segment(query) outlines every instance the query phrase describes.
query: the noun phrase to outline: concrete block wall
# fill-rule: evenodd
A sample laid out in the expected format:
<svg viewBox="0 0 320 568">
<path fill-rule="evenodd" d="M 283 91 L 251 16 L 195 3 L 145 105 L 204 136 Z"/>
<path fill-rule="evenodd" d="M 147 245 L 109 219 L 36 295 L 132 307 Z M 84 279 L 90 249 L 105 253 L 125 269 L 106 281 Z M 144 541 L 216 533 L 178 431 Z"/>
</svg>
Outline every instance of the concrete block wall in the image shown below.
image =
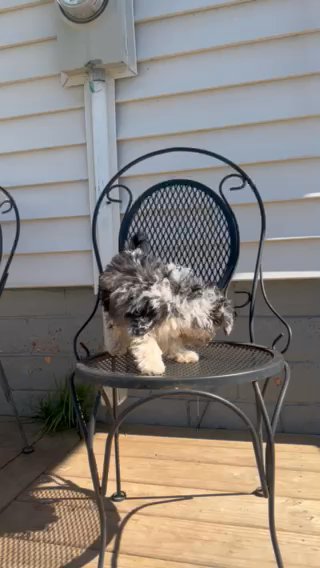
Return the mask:
<svg viewBox="0 0 320 568">
<path fill-rule="evenodd" d="M 14 396 L 21 415 L 34 415 L 40 399 L 44 397 L 47 391 L 54 391 L 58 383 L 63 382 L 73 367 L 75 362 L 72 346 L 73 337 L 88 316 L 94 305 L 94 297 L 92 291 L 87 288 L 55 289 L 6 290 L 1 298 L 0 309 L 0 356 L 11 386 L 14 390 Z M 101 317 L 97 317 L 91 322 L 90 329 L 83 336 L 83 340 L 90 347 L 101 347 L 102 329 Z M 11 409 L 5 400 L 0 387 L 0 415 L 11 414 Z"/>
<path fill-rule="evenodd" d="M 64 379 L 74 364 L 72 341 L 74 334 L 92 309 L 94 299 L 91 289 L 81 289 L 31 290 L 11 290 L 4 293 L 0 306 L 0 340 L 1 358 L 10 380 L 21 414 L 32 415 L 40 398 L 48 391 L 54 390 L 56 383 Z M 320 433 L 320 319 L 319 280 L 296 280 L 292 281 L 275 281 L 267 283 L 267 291 L 274 305 L 287 319 L 293 330 L 293 340 L 287 355 L 292 371 L 292 379 L 279 427 L 280 431 L 291 432 Z M 205 407 L 202 401 L 181 396 L 150 403 L 131 416 L 129 421 L 139 423 L 190 426 L 195 426 Z M 258 343 L 270 345 L 281 329 L 264 304 L 259 299 L 256 314 L 256 339 Z M 241 422 L 229 411 L 217 404 L 210 404 L 202 423 L 203 427 L 242 428 Z M 235 402 L 254 420 L 255 415 L 253 393 L 249 385 L 218 390 L 220 394 Z M 102 346 L 102 331 L 101 318 L 97 315 L 83 339 L 93 348 Z M 232 339 L 247 340 L 247 314 L 244 310 L 238 317 Z M 272 383 L 267 398 L 270 409 L 279 391 L 279 384 Z M 0 414 L 7 414 L 11 412 L 0 390 Z M 248 289 L 248 283 L 236 283 L 230 291 Z M 145 395 L 140 391 L 131 391 L 129 398 L 133 400 Z"/>
</svg>

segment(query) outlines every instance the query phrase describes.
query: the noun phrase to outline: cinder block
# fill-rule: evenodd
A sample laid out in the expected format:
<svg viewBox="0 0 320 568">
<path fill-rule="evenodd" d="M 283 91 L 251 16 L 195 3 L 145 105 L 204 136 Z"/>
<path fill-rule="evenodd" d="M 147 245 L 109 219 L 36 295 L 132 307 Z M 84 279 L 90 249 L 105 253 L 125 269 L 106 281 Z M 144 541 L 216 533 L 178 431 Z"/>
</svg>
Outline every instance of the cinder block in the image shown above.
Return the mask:
<svg viewBox="0 0 320 568">
<path fill-rule="evenodd" d="M 85 287 L 81 288 L 75 288 L 65 289 L 64 301 L 65 313 L 66 314 L 72 317 L 76 316 L 74 315 L 84 316 L 84 321 L 89 316 L 93 309 L 96 301 L 96 297 L 92 287 Z M 98 312 L 99 315 L 99 309 Z"/>
<path fill-rule="evenodd" d="M 30 352 L 29 328 L 27 319 L 6 319 L 2 318 L 0 321 L 0 354 L 5 354 L 26 353 Z"/>
<path fill-rule="evenodd" d="M 15 395 L 20 411 L 26 415 L 32 415 L 39 398 L 45 395 L 44 390 L 53 388 L 56 381 L 63 380 L 74 363 L 72 344 L 74 335 L 92 310 L 95 299 L 92 288 L 45 290 L 7 290 L 0 301 L 0 352 L 11 385 L 16 389 Z M 320 305 L 318 301 L 318 280 L 267 282 L 266 286 L 271 300 L 280 313 L 286 316 L 293 329 L 293 341 L 288 356 L 292 369 L 292 380 L 287 396 L 283 417 L 287 431 L 319 433 L 320 377 L 320 316 Z M 195 425 L 204 408 L 204 402 L 183 395 L 175 398 L 154 401 L 136 411 L 128 420 L 132 422 L 144 422 L 148 424 Z M 269 346 L 283 327 L 269 313 L 262 300 L 258 298 L 256 314 L 256 341 Z M 203 427 L 234 428 L 244 427 L 236 416 L 217 404 L 211 404 L 203 422 Z M 232 401 L 237 400 L 240 407 L 248 413 L 249 417 L 255 420 L 255 405 L 249 384 L 238 387 L 232 386 L 216 392 Z M 103 349 L 102 321 L 100 311 L 81 338 L 93 351 Z M 248 317 L 238 317 L 232 339 L 248 342 Z M 270 404 L 279 393 L 279 386 L 271 384 L 267 399 Z M 0 414 L 11 412 L 0 391 Z M 130 393 L 130 400 L 137 400 L 150 392 L 135 390 Z M 249 289 L 248 283 L 240 283 L 231 285 L 231 291 Z M 241 296 L 236 296 L 236 302 L 241 301 Z"/>
<path fill-rule="evenodd" d="M 320 316 L 319 293 L 319 281 L 315 279 L 310 279 L 300 280 L 287 281 L 283 280 L 271 281 L 265 281 L 265 286 L 267 293 L 269 299 L 279 313 L 284 316 L 301 316 L 305 317 L 310 316 Z M 236 303 L 240 304 L 246 297 L 238 294 L 234 295 L 234 291 L 251 290 L 251 282 L 235 282 L 231 287 L 231 292 L 232 298 Z M 258 289 L 255 313 L 257 317 L 262 316 L 270 316 L 271 313 Z M 248 308 L 244 308 L 239 311 L 242 315 L 248 315 Z"/>
<path fill-rule="evenodd" d="M 316 361 L 320 362 L 320 352 L 319 348 L 320 340 L 320 318 L 301 318 L 293 318 L 289 317 L 287 320 L 292 329 L 293 337 L 288 351 L 284 357 L 289 361 Z M 261 317 L 256 319 L 255 329 L 256 343 L 270 347 L 277 336 L 283 331 L 283 327 L 271 317 Z M 247 326 L 247 318 L 242 317 L 238 317 L 235 324 L 234 331 L 232 332 L 231 339 L 237 341 L 248 341 Z"/>
<path fill-rule="evenodd" d="M 83 319 L 78 317 L 70 318 L 65 317 L 55 318 L 52 317 L 48 318 L 8 319 L 0 320 L 1 351 L 5 354 L 21 353 L 36 355 L 53 355 L 71 353 L 74 336 L 83 323 Z M 85 343 L 89 343 L 92 348 L 98 349 L 102 347 L 102 319 L 99 316 L 90 322 L 90 327 L 84 332 L 81 338 Z"/>
<path fill-rule="evenodd" d="M 309 402 L 311 403 L 320 402 L 320 364 L 308 362 L 296 362 L 290 364 L 291 374 L 291 379 L 285 399 L 286 403 L 296 402 L 297 403 Z M 277 379 L 272 379 L 269 384 L 266 393 L 266 401 L 274 401 L 278 399 L 282 383 Z M 251 384 L 246 384 L 238 386 L 239 401 L 254 402 L 254 394 Z"/>
<path fill-rule="evenodd" d="M 201 423 L 201 427 L 206 428 L 241 430 L 246 430 L 248 429 L 245 422 L 233 411 L 219 403 L 214 402 L 209 405 Z M 239 402 L 235 403 L 238 408 L 244 412 L 254 425 L 256 424 L 256 406 L 252 403 Z M 193 402 L 191 408 L 191 425 L 196 425 L 198 422 L 198 416 L 201 416 L 203 411 L 205 408 L 205 403 L 201 401 L 199 410 L 197 403 Z M 281 417 L 280 419 L 278 429 L 278 431 L 282 431 L 283 427 Z M 270 415 L 272 410 L 272 406 L 267 404 L 267 409 Z"/>
<path fill-rule="evenodd" d="M 17 289 L 15 290 L 5 290 L 1 298 L 0 313 L 0 319 L 4 317 L 27 317 L 48 316 L 52 315 L 57 316 L 65 314 L 65 293 L 64 289 Z"/>
<path fill-rule="evenodd" d="M 104 349 L 103 340 L 103 325 L 102 318 L 98 314 L 90 323 L 86 329 L 81 333 L 80 341 L 86 344 L 90 351 L 94 352 L 98 352 Z M 84 322 L 82 318 L 77 318 L 76 320 L 72 319 L 68 320 L 67 325 L 62 329 L 63 334 L 63 338 L 68 349 L 69 352 L 70 350 L 73 354 L 73 340 L 75 334 L 83 324 Z"/>
<path fill-rule="evenodd" d="M 251 382 L 247 384 L 239 385 L 238 390 L 238 400 L 242 402 L 255 403 L 255 397 L 253 387 Z M 274 402 L 278 398 L 281 388 L 282 380 L 280 384 L 277 378 L 271 380 L 266 391 L 265 400 L 269 402 Z M 262 389 L 263 385 L 263 381 L 260 382 L 260 388 Z"/>
<path fill-rule="evenodd" d="M 284 431 L 287 433 L 296 433 L 313 434 L 320 435 L 320 403 L 316 404 L 302 404 L 296 405 L 294 404 L 286 405 L 283 411 L 282 416 Z"/>
<path fill-rule="evenodd" d="M 34 417 L 37 412 L 38 407 L 41 399 L 47 396 L 48 391 L 14 391 L 13 396 L 20 416 L 23 417 L 25 416 Z M 12 407 L 6 401 L 0 387 L 0 414 L 5 415 L 12 416 L 13 414 Z"/>
<path fill-rule="evenodd" d="M 91 287 L 65 289 L 61 288 L 54 289 L 29 289 L 5 290 L 1 299 L 0 318 L 5 317 L 23 317 L 66 316 L 83 315 L 85 320 L 88 317 L 94 306 L 96 298 Z"/>
<path fill-rule="evenodd" d="M 53 389 L 70 374 L 75 365 L 75 358 L 71 355 L 62 356 L 58 355 L 51 356 L 6 356 L 1 359 L 4 368 L 11 388 L 18 390 L 24 389 L 37 390 Z"/>
<path fill-rule="evenodd" d="M 209 405 L 201 423 L 201 427 L 206 428 L 229 429 L 246 429 L 245 423 L 232 411 L 220 403 L 212 402 Z M 251 420 L 255 420 L 255 414 L 254 405 L 243 403 L 237 405 L 246 413 Z M 198 416 L 199 412 L 196 403 L 193 403 L 191 411 L 193 424 L 198 423 Z M 200 403 L 200 417 L 205 409 L 205 402 Z"/>
<path fill-rule="evenodd" d="M 291 366 L 291 380 L 287 392 L 285 400 L 285 404 L 298 403 L 296 404 L 307 403 L 313 404 L 320 403 L 320 365 L 313 363 L 293 363 Z M 275 402 L 279 395 L 282 383 L 280 385 L 276 378 L 270 381 L 265 397 L 267 402 Z M 254 401 L 254 394 L 251 384 L 239 385 L 239 401 L 253 403 Z"/>
<path fill-rule="evenodd" d="M 180 426 L 184 427 L 188 426 L 188 420 L 187 407 L 188 401 L 179 398 L 171 399 L 165 398 L 167 399 L 160 399 L 147 403 L 133 412 L 126 420 L 126 423 L 139 424 L 157 425 Z M 124 408 L 136 401 L 137 399 L 131 396 L 124 404 L 122 408 Z"/>
<path fill-rule="evenodd" d="M 296 361 L 294 362 L 305 361 L 320 362 L 320 351 L 319 347 L 320 343 L 320 318 L 313 317 L 315 318 L 289 318 L 289 323 L 292 328 L 293 337 L 288 351 L 284 356 L 290 361 Z"/>
<path fill-rule="evenodd" d="M 307 363 L 301 362 L 292 364 L 292 375 L 286 398 L 286 403 L 301 403 L 306 402 L 311 403 L 320 403 L 320 363 L 318 364 L 310 362 Z"/>
</svg>

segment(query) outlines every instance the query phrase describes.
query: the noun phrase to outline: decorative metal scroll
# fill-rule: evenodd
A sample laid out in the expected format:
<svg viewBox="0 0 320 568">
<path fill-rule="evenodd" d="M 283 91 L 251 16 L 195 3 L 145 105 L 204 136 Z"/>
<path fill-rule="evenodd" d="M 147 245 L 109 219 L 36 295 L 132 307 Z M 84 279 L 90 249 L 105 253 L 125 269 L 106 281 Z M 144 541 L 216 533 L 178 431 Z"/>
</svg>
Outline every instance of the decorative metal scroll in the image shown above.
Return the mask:
<svg viewBox="0 0 320 568">
<path fill-rule="evenodd" d="M 219 191 L 220 195 L 226 204 L 230 207 L 226 195 L 226 190 L 235 191 L 249 190 L 253 193 L 258 205 L 260 217 L 260 232 L 258 240 L 258 248 L 252 284 L 250 292 L 244 291 L 237 292 L 246 296 L 246 300 L 237 306 L 238 309 L 249 305 L 249 334 L 251 343 L 255 341 L 254 317 L 258 284 L 260 286 L 261 292 L 265 302 L 270 310 L 283 325 L 285 329 L 273 342 L 273 347 L 279 344 L 280 339 L 286 337 L 286 341 L 284 346 L 281 350 L 282 354 L 288 349 L 292 335 L 290 327 L 288 324 L 271 304 L 267 296 L 263 281 L 262 260 L 262 256 L 266 230 L 266 216 L 264 206 L 259 191 L 251 179 L 242 168 L 227 158 L 219 154 L 204 149 L 189 147 L 170 147 L 145 154 L 127 164 L 118 171 L 111 179 L 102 192 L 99 197 L 93 214 L 92 231 L 93 246 L 99 273 L 103 268 L 98 246 L 97 235 L 97 223 L 100 207 L 106 198 L 107 203 L 118 202 L 122 201 L 111 196 L 112 191 L 117 188 L 124 189 L 129 196 L 129 202 L 126 211 L 126 215 L 130 209 L 133 202 L 132 193 L 128 187 L 118 182 L 124 175 L 129 170 L 148 159 L 167 154 L 176 153 L 191 153 L 206 156 L 217 160 L 232 168 L 233 173 L 226 175 L 221 181 L 219 185 Z M 226 183 L 229 182 L 228 189 Z"/>
<path fill-rule="evenodd" d="M 254 271 L 254 276 L 251 289 L 251 292 L 245 291 L 236 291 L 236 294 L 241 294 L 247 296 L 246 300 L 242 303 L 236 306 L 235 309 L 240 309 L 249 305 L 249 327 L 250 341 L 255 342 L 254 320 L 254 316 L 257 288 L 259 283 L 262 295 L 266 304 L 270 310 L 285 328 L 285 332 L 280 333 L 274 340 L 271 348 L 275 348 L 279 341 L 286 336 L 286 340 L 285 344 L 281 350 L 282 353 L 286 352 L 290 344 L 292 336 L 292 331 L 289 325 L 285 320 L 273 306 L 268 298 L 265 288 L 263 277 L 262 262 L 262 257 L 266 231 L 266 215 L 262 199 L 256 187 L 249 180 L 246 175 L 239 173 L 232 173 L 225 176 L 221 181 L 219 185 L 219 193 L 226 203 L 230 206 L 225 194 L 225 190 L 224 186 L 228 181 L 237 179 L 241 182 L 236 185 L 228 186 L 229 192 L 248 189 L 252 191 L 258 203 L 260 218 L 260 231 L 257 256 Z"/>
<path fill-rule="evenodd" d="M 20 232 L 20 219 L 18 209 L 14 200 L 7 190 L 1 187 L 0 188 L 0 297 L 4 289 L 9 273 L 9 269 L 18 243 Z M 5 261 L 4 259 L 4 241 L 1 223 L 4 215 L 11 213 L 13 212 L 15 219 L 15 231 L 10 249 Z"/>
</svg>

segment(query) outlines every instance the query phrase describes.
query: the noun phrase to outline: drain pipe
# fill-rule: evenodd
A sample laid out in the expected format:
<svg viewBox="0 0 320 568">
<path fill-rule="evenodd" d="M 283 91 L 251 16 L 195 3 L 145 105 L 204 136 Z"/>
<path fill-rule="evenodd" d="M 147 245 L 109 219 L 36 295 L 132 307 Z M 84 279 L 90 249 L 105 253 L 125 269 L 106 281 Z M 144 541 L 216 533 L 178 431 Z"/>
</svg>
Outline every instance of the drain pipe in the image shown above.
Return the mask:
<svg viewBox="0 0 320 568">
<path fill-rule="evenodd" d="M 88 71 L 88 76 L 84 86 L 86 134 L 90 211 L 92 217 L 96 202 L 107 183 L 117 170 L 116 112 L 115 107 L 115 80 L 107 75 L 105 70 L 95 62 L 91 62 L 87 65 Z M 99 249 L 103 265 L 106 265 L 117 251 L 118 237 L 120 222 L 120 213 L 119 204 L 115 203 L 107 205 L 103 203 L 100 209 L 97 230 Z M 94 258 L 94 277 L 95 293 L 97 293 L 98 272 Z"/>
<path fill-rule="evenodd" d="M 96 202 L 107 183 L 117 170 L 116 110 L 115 99 L 115 80 L 109 76 L 103 68 L 99 66 L 99 62 L 91 62 L 87 65 L 88 71 L 88 76 L 84 86 L 85 110 L 85 121 L 86 131 L 90 213 L 92 217 Z M 118 250 L 118 237 L 120 225 L 120 209 L 118 203 L 106 204 L 101 204 L 97 228 L 97 235 L 100 254 L 104 266 L 109 262 L 111 258 Z M 94 292 L 98 293 L 98 279 L 99 275 L 95 260 L 93 257 Z M 118 395 L 118 404 L 124 401 L 127 396 L 127 389 L 117 389 Z M 105 389 L 105 391 L 112 406 L 112 389 Z M 116 190 L 113 196 L 116 197 Z M 105 326 L 102 327 L 105 333 Z"/>
</svg>

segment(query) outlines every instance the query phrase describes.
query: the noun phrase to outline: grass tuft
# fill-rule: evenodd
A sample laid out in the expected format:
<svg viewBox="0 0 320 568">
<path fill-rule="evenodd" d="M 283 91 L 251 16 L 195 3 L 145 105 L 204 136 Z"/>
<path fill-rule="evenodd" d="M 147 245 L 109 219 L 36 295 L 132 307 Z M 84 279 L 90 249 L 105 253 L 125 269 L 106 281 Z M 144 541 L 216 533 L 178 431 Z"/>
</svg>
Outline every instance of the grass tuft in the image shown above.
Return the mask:
<svg viewBox="0 0 320 568">
<path fill-rule="evenodd" d="M 57 385 L 56 391 L 48 395 L 40 401 L 35 418 L 43 423 L 43 429 L 44 433 L 54 433 L 72 429 L 77 427 L 77 422 L 72 400 L 69 383 L 65 382 Z M 88 420 L 93 403 L 94 391 L 90 385 L 83 384 L 76 387 L 77 394 L 83 413 L 85 420 Z"/>
</svg>

